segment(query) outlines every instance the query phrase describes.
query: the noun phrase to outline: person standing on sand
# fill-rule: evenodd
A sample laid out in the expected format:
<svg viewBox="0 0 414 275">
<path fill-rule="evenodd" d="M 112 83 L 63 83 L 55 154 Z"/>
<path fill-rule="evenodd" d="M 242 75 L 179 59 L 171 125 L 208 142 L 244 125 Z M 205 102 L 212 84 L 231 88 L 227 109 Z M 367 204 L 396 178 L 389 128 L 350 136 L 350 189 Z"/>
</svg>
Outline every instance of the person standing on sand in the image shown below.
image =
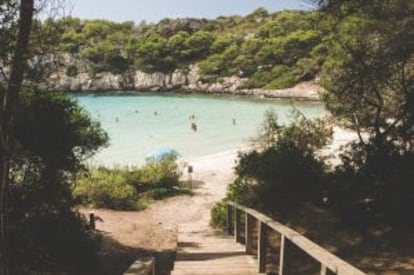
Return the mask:
<svg viewBox="0 0 414 275">
<path fill-rule="evenodd" d="M 197 126 L 194 121 L 193 123 L 192 121 L 191 125 L 191 129 L 195 132 L 197 131 Z"/>
</svg>

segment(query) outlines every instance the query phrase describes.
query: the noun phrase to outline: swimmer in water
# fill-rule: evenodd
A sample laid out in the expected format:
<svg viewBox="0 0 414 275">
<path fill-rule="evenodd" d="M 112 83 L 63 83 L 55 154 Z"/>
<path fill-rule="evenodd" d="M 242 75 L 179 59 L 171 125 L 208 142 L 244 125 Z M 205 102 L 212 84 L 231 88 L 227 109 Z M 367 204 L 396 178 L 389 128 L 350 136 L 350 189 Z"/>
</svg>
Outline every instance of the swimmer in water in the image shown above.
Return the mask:
<svg viewBox="0 0 414 275">
<path fill-rule="evenodd" d="M 236 121 L 234 117 L 232 120 L 233 125 L 235 126 L 236 125 Z"/>
<path fill-rule="evenodd" d="M 191 128 L 195 133 L 197 130 L 197 126 L 193 121 L 191 124 Z"/>
</svg>

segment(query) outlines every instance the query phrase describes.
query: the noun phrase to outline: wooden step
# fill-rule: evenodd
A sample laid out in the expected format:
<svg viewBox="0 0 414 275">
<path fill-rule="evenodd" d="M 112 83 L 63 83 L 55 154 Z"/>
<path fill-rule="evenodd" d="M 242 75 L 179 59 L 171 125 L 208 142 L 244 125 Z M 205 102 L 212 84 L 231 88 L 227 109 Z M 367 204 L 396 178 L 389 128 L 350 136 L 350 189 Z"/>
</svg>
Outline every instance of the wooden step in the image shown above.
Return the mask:
<svg viewBox="0 0 414 275">
<path fill-rule="evenodd" d="M 172 275 L 225 275 L 240 275 L 257 274 L 257 270 L 255 261 L 252 256 L 246 255 L 244 246 L 236 243 L 232 237 L 225 236 L 211 230 L 204 232 L 198 232 L 195 230 L 179 230 L 177 254 Z"/>
</svg>

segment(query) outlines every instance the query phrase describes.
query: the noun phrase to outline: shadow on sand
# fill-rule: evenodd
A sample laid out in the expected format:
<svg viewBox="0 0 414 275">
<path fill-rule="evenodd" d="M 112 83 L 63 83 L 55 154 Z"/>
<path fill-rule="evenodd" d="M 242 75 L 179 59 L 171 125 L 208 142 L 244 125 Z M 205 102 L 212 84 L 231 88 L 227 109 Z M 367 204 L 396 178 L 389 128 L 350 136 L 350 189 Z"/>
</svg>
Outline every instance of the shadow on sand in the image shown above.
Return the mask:
<svg viewBox="0 0 414 275">
<path fill-rule="evenodd" d="M 123 274 L 136 259 L 147 257 L 154 257 L 156 261 L 156 273 L 162 275 L 168 275 L 172 269 L 176 255 L 176 251 L 174 249 L 168 250 L 150 250 L 141 248 L 126 246 L 121 244 L 105 233 L 101 232 L 102 236 L 102 248 L 99 254 L 94 275 L 114 275 Z"/>
</svg>

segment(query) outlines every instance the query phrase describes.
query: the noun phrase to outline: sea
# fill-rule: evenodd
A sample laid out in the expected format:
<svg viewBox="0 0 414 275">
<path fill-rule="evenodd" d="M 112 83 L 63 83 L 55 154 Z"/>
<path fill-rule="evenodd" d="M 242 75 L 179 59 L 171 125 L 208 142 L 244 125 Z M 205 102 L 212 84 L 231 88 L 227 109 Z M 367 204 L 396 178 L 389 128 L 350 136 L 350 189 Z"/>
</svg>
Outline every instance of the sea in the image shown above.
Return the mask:
<svg viewBox="0 0 414 275">
<path fill-rule="evenodd" d="M 264 119 L 265 110 L 272 110 L 276 113 L 281 124 L 288 124 L 292 119 L 291 114 L 293 110 L 300 110 L 307 118 L 323 117 L 327 112 L 321 102 L 244 97 L 240 96 L 169 93 L 150 93 L 102 92 L 100 93 L 76 93 L 72 95 L 89 113 L 93 120 L 99 121 L 104 130 L 108 133 L 110 139 L 108 147 L 104 148 L 88 161 L 88 165 L 103 166 L 137 166 L 144 163 L 147 156 L 157 149 L 166 147 L 174 149 L 184 158 L 193 158 L 233 150 L 241 149 L 251 145 L 252 139 L 258 135 Z"/>
</svg>

